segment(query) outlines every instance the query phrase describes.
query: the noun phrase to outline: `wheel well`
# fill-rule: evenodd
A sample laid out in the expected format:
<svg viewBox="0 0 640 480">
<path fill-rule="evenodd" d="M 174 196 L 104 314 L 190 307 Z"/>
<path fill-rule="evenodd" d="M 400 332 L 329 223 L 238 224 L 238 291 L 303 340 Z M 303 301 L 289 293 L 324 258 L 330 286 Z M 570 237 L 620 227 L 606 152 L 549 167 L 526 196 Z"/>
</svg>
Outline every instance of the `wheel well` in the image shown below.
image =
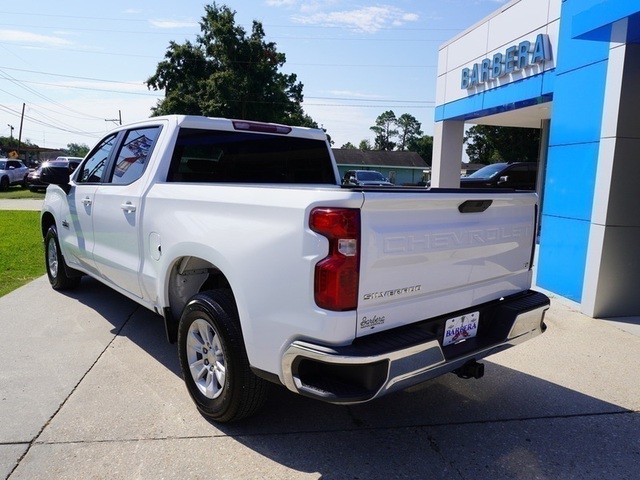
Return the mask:
<svg viewBox="0 0 640 480">
<path fill-rule="evenodd" d="M 55 220 L 52 214 L 48 212 L 47 212 L 43 214 L 41 221 L 41 222 L 42 235 L 43 239 L 49 229 L 52 225 L 55 225 Z"/>
<path fill-rule="evenodd" d="M 205 260 L 195 257 L 181 257 L 175 261 L 171 270 L 168 281 L 168 295 L 171 315 L 176 321 L 180 318 L 183 308 L 191 297 L 200 292 L 207 290 L 223 288 L 230 289 L 230 285 L 224 274 L 213 264 Z"/>
</svg>

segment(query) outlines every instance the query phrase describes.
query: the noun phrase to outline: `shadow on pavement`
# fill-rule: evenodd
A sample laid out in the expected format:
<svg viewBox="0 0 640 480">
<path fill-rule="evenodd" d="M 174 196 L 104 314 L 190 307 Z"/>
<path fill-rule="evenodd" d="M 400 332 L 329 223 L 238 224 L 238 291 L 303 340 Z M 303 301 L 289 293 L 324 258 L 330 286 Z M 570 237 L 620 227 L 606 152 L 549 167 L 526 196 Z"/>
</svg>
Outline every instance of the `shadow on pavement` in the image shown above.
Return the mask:
<svg viewBox="0 0 640 480">
<path fill-rule="evenodd" d="M 640 415 L 619 406 L 542 379 L 489 362 L 482 380 L 464 380 L 448 375 L 366 404 L 350 406 L 334 406 L 302 397 L 275 386 L 265 407 L 253 417 L 228 426 L 195 421 L 171 438 L 189 442 L 197 440 L 204 451 L 217 449 L 222 436 L 290 471 L 290 478 L 306 474 L 323 478 L 465 478 L 484 479 L 635 478 L 640 461 Z M 114 326 L 113 330 L 145 351 L 164 368 L 180 377 L 175 345 L 167 344 L 162 319 L 93 280 L 84 278 L 80 289 L 66 295 L 101 313 Z M 125 304 L 130 315 L 125 323 L 111 306 Z M 240 466 L 243 460 L 234 458 Z"/>
<path fill-rule="evenodd" d="M 169 344 L 166 338 L 163 318 L 113 290 L 91 277 L 85 276 L 77 289 L 66 291 L 60 293 L 83 304 L 99 313 L 103 318 L 113 325 L 112 334 L 126 337 L 146 351 L 169 370 L 181 378 L 181 375 L 175 345 Z"/>
</svg>

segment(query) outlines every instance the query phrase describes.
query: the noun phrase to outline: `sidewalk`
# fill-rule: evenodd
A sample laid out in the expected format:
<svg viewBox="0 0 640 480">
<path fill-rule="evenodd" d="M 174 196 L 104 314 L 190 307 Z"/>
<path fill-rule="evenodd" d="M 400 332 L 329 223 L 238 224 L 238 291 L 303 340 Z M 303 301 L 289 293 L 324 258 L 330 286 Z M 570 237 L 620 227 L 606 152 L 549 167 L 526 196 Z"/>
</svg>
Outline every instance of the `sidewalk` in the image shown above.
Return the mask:
<svg viewBox="0 0 640 480">
<path fill-rule="evenodd" d="M 40 211 L 44 200 L 44 194 L 42 199 L 0 199 L 0 210 L 31 210 Z"/>
<path fill-rule="evenodd" d="M 562 479 L 636 479 L 640 461 L 640 338 L 615 324 L 592 319 L 555 300 L 547 316 L 548 330 L 543 336 L 487 359 L 484 379 L 463 381 L 451 374 L 370 403 L 348 407 L 328 405 L 275 388 L 263 411 L 237 424 L 223 426 L 210 423 L 198 414 L 181 380 L 175 346 L 166 343 L 161 319 L 93 280 L 84 277 L 78 290 L 67 295 L 51 290 L 44 276 L 0 299 L 0 478 L 20 479 L 131 478 L 206 478 L 341 479 L 345 478 Z"/>
</svg>

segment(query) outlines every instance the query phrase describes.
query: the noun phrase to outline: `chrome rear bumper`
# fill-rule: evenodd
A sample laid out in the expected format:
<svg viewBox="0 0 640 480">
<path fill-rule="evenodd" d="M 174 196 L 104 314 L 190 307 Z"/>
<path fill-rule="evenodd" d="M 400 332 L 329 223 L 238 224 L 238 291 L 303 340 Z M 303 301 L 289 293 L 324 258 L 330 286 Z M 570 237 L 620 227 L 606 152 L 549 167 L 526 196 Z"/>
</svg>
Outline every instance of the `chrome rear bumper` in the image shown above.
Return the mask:
<svg viewBox="0 0 640 480">
<path fill-rule="evenodd" d="M 497 302 L 492 302 L 436 319 L 432 319 L 409 326 L 380 333 L 359 339 L 351 345 L 339 347 L 328 347 L 304 341 L 293 341 L 286 350 L 282 360 L 282 366 L 285 386 L 295 392 L 332 403 L 348 404 L 365 402 L 425 381 L 460 368 L 467 362 L 477 360 L 519 344 L 541 334 L 545 330 L 544 315 L 549 306 L 549 299 L 541 293 L 529 291 Z M 456 345 L 442 347 L 440 340 L 433 332 L 449 318 L 468 312 L 480 310 L 482 331 L 475 338 Z"/>
</svg>

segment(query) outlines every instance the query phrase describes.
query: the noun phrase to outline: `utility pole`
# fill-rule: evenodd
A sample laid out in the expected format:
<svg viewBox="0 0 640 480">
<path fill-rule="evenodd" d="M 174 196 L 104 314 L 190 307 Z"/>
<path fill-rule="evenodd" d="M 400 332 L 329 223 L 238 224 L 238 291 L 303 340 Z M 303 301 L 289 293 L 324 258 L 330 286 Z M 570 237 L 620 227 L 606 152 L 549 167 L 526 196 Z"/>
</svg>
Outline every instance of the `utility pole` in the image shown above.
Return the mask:
<svg viewBox="0 0 640 480">
<path fill-rule="evenodd" d="M 13 134 L 14 126 L 13 126 L 9 124 L 6 125 L 10 127 L 10 139 L 12 143 L 13 138 Z"/>
<path fill-rule="evenodd" d="M 20 158 L 21 138 L 22 134 L 23 122 L 24 121 L 25 103 L 23 103 L 21 119 L 20 124 L 19 134 L 18 147 L 18 158 Z"/>
<path fill-rule="evenodd" d="M 117 119 L 105 119 L 105 122 L 118 122 L 119 125 L 122 125 L 122 119 L 121 110 L 119 110 L 119 118 Z"/>
</svg>

